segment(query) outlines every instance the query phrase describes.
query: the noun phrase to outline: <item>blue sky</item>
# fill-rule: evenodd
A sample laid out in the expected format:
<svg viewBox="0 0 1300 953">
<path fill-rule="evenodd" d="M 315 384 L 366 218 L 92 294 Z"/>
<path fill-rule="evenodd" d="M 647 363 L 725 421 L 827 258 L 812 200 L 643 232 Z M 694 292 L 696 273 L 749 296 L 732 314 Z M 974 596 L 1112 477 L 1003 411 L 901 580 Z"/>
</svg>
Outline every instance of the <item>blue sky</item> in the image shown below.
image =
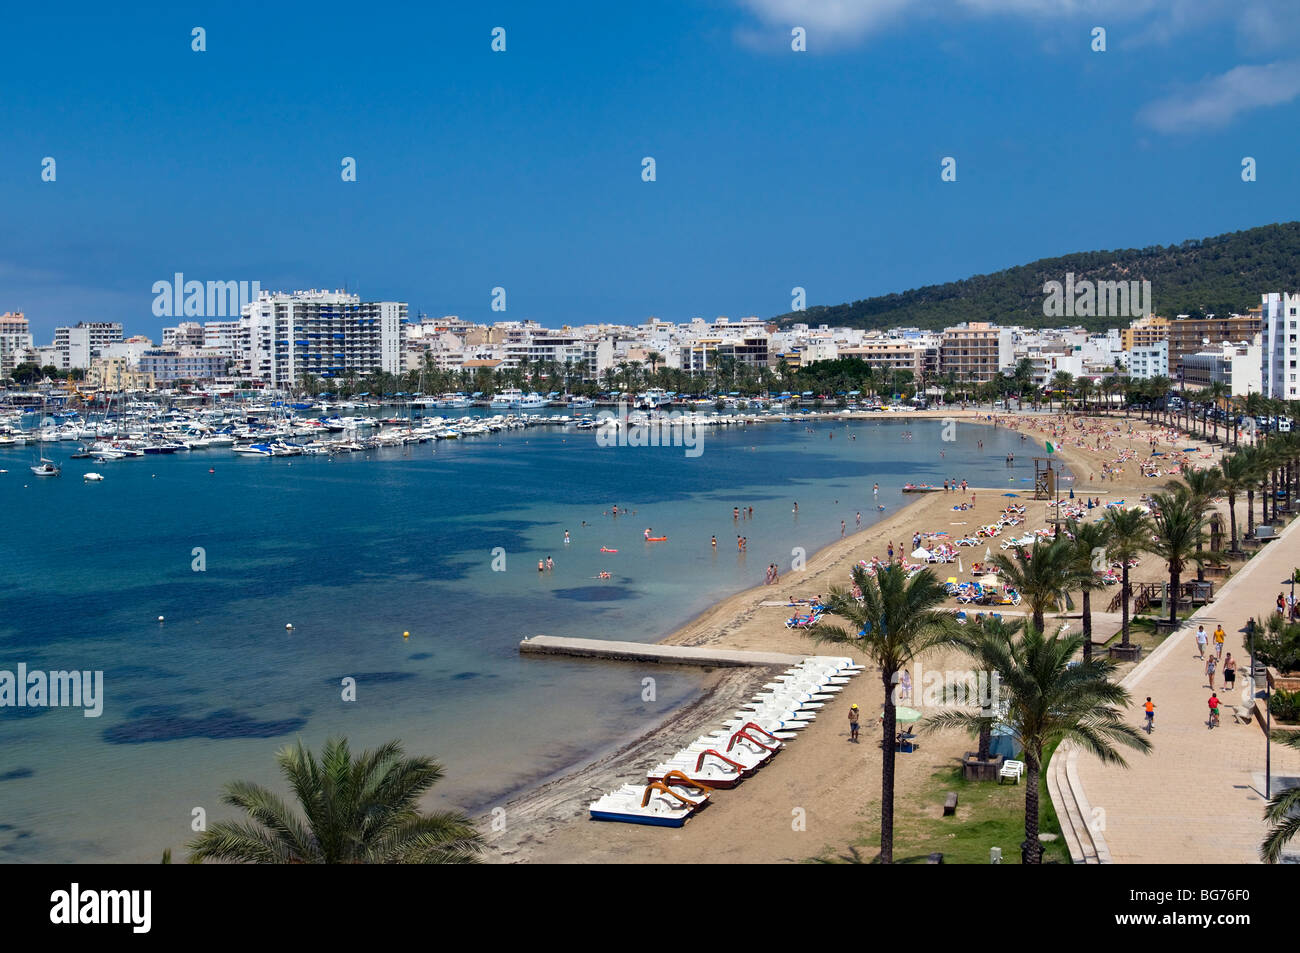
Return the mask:
<svg viewBox="0 0 1300 953">
<path fill-rule="evenodd" d="M 806 287 L 809 304 L 829 304 L 967 276 L 1065 252 L 1166 243 L 1299 218 L 1300 14 L 1289 0 L 666 0 L 653 4 L 301 4 L 146 5 L 117 12 L 79 3 L 6 15 L 0 76 L 0 311 L 24 309 L 41 344 L 59 323 L 110 319 L 157 338 L 166 320 L 152 315 L 152 284 L 180 272 L 196 280 L 258 280 L 263 288 L 339 287 L 477 321 L 533 318 L 545 324 L 776 314 L 790 310 L 792 286 Z M 957 182 L 940 182 L 942 157 L 957 158 Z M 490 311 L 492 287 L 506 287 L 508 311 Z M 1257 159 L 1258 181 L 1241 182 L 1241 158 Z M 357 182 L 340 180 L 342 157 L 357 159 Z M 793 26 L 807 30 L 807 52 L 790 50 Z M 655 157 L 657 181 L 641 181 L 642 157 Z M 207 51 L 191 51 L 191 28 L 205 28 Z M 1107 29 L 1105 53 L 1090 50 L 1094 26 Z M 490 50 L 492 28 L 506 29 L 506 52 Z M 56 159 L 56 181 L 41 182 L 43 157 Z"/>
</svg>

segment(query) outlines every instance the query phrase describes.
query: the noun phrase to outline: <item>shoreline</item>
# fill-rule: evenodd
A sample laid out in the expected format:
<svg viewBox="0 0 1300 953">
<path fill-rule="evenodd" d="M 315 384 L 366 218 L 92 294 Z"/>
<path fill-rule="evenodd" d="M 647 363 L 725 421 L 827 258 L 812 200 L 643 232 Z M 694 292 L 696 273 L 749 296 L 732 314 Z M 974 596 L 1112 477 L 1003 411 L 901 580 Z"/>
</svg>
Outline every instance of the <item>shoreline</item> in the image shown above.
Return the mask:
<svg viewBox="0 0 1300 953">
<path fill-rule="evenodd" d="M 698 858 L 701 842 L 682 831 L 744 824 L 745 809 L 771 810 L 781 795 L 763 780 L 750 781 L 749 791 L 713 805 L 679 832 L 656 839 L 629 825 L 592 824 L 585 814 L 588 801 L 641 774 L 658 760 L 693 740 L 704 729 L 717 727 L 729 711 L 771 677 L 770 669 L 706 670 L 710 680 L 700 695 L 634 736 L 617 739 L 602 750 L 540 780 L 534 789 L 498 800 L 495 809 L 504 809 L 509 829 L 488 834 L 488 860 L 499 862 L 678 862 Z M 874 546 L 883 557 L 886 540 L 909 541 L 918 527 L 937 533 L 968 524 L 973 527 L 1004 506 L 1006 487 L 969 488 L 980 498 L 976 511 L 953 512 L 950 505 L 961 497 L 941 492 L 919 495 L 886 517 L 825 545 L 806 557 L 805 570 L 785 575 L 777 585 L 756 584 L 723 597 L 666 633 L 656 644 L 703 646 L 725 643 L 728 647 L 816 655 L 820 649 L 807 634 L 783 628 L 785 609 L 761 604 L 827 594 L 831 585 L 846 585 L 848 569 Z M 1056 456 L 1074 478 L 1068 488 L 1112 498 L 1161 489 L 1168 479 L 1130 476 L 1131 463 L 1103 488 L 1086 480 L 1107 452 L 1075 447 L 1075 421 L 1122 434 L 1130 444 L 1159 431 L 1146 422 L 1130 418 L 1047 415 L 996 415 L 969 410 L 961 413 L 923 412 L 908 416 L 957 419 L 1017 431 L 1042 455 L 1044 440 L 1054 440 Z M 831 735 L 843 734 L 836 720 L 847 703 L 836 697 L 786 754 L 763 773 L 768 776 L 802 765 L 814 776 L 833 778 L 832 791 L 848 783 L 856 792 L 853 808 L 833 818 L 839 833 L 821 845 L 822 851 L 849 843 L 864 818 L 864 793 L 878 790 L 878 768 L 849 772 Z M 735 862 L 801 860 L 817 855 L 817 844 L 809 843 L 792 854 L 770 854 L 777 847 L 756 843 Z M 960 732 L 935 734 L 927 746 L 952 759 L 971 744 Z M 850 688 L 868 712 L 884 691 L 867 670 Z M 1033 488 L 1016 484 L 1020 500 L 1032 503 Z M 1204 447 L 1200 439 L 1182 435 L 1173 444 Z M 923 789 L 931 773 L 926 769 L 910 781 Z M 924 660 L 927 668 L 944 661 L 941 655 Z M 491 832 L 491 811 L 480 818 Z M 1030 529 L 1041 515 L 1027 512 Z M 980 546 L 967 551 L 977 560 Z M 1064 438 L 1054 432 L 1064 426 Z"/>
</svg>

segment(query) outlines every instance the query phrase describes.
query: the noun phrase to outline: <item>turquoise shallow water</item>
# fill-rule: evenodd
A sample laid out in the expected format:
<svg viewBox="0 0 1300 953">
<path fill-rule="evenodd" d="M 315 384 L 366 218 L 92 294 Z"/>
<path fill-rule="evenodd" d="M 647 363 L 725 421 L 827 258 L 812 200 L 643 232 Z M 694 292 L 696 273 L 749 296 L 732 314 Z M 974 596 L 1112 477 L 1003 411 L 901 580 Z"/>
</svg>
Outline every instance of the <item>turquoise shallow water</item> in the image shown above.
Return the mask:
<svg viewBox="0 0 1300 953">
<path fill-rule="evenodd" d="M 544 428 L 345 456 L 250 459 L 214 450 L 106 463 L 65 460 L 61 479 L 33 477 L 34 448 L 0 451 L 0 492 L 9 522 L 0 541 L 0 668 L 104 670 L 105 713 L 88 719 L 77 710 L 0 708 L 0 859 L 11 861 L 151 861 L 188 840 L 194 807 L 222 817 L 221 785 L 238 777 L 275 785 L 274 750 L 299 737 L 315 747 L 331 734 L 347 734 L 357 749 L 393 737 L 447 765 L 437 801 L 475 810 L 645 728 L 699 691 L 697 673 L 518 656 L 518 639 L 535 633 L 655 641 L 717 599 L 761 581 L 769 561 L 787 570 L 795 545 L 810 552 L 839 537 L 839 520 L 875 522 L 874 481 L 888 514 L 907 501 L 898 489 L 909 480 L 1028 487 L 1030 447 L 1011 432 L 960 425 L 953 443 L 941 443 L 939 421 L 883 421 L 779 423 L 705 431 L 702 455 L 688 459 L 680 448 L 598 447 L 592 432 Z M 645 674 L 657 678 L 655 702 L 641 701 Z M 754 507 L 754 519 L 733 523 L 732 506 Z M 344 677 L 356 678 L 356 701 L 341 699 Z M 205 550 L 206 570 L 192 570 L 194 547 Z M 104 472 L 104 483 L 83 484 L 82 472 Z M 551 555 L 555 571 L 538 574 L 537 561 Z M 57 460 L 74 446 L 63 443 L 45 451 Z M 736 553 L 736 534 L 749 537 L 748 554 Z M 646 526 L 669 542 L 645 544 Z M 505 571 L 493 571 L 494 551 L 504 552 Z M 635 514 L 603 516 L 614 503 Z"/>
</svg>

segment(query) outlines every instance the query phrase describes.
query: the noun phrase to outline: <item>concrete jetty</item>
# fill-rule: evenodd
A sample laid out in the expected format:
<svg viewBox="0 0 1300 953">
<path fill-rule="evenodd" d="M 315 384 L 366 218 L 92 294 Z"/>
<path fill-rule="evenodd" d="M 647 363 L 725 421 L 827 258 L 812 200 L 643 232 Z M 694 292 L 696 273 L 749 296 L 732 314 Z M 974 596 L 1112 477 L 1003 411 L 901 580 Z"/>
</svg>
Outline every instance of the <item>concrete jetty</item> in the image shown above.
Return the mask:
<svg viewBox="0 0 1300 953">
<path fill-rule="evenodd" d="M 660 644 L 559 637 L 539 635 L 521 641 L 519 648 L 521 654 L 555 655 L 661 664 L 674 664 L 713 667 L 779 666 L 790 667 L 804 661 L 805 656 L 722 648 L 709 648 Z"/>
</svg>

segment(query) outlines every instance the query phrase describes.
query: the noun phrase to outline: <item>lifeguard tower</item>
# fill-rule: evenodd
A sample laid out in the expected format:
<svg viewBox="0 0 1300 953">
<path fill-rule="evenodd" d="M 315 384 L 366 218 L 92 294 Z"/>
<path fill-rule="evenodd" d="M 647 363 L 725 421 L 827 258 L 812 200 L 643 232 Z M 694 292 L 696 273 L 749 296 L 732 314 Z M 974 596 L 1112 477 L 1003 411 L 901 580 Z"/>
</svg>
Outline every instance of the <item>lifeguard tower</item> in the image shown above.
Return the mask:
<svg viewBox="0 0 1300 953">
<path fill-rule="evenodd" d="M 1035 472 L 1034 477 L 1034 499 L 1039 500 L 1051 500 L 1056 498 L 1057 484 L 1059 469 L 1054 469 L 1052 459 L 1048 457 L 1034 457 Z"/>
</svg>

